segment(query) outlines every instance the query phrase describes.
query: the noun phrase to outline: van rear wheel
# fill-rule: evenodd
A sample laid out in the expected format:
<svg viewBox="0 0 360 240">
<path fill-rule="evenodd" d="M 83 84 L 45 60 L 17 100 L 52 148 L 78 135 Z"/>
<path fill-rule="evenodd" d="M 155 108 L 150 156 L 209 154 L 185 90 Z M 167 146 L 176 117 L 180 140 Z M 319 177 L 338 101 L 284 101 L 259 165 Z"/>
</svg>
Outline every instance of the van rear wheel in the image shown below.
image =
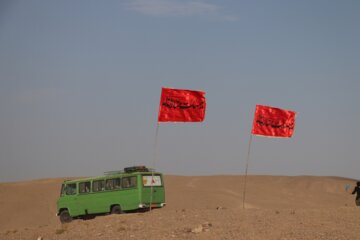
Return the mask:
<svg viewBox="0 0 360 240">
<path fill-rule="evenodd" d="M 72 221 L 72 218 L 69 213 L 68 210 L 63 210 L 60 214 L 59 216 L 60 218 L 61 223 L 68 223 Z"/>
<path fill-rule="evenodd" d="M 122 212 L 121 207 L 119 205 L 115 205 L 111 207 L 111 214 L 121 214 Z"/>
</svg>

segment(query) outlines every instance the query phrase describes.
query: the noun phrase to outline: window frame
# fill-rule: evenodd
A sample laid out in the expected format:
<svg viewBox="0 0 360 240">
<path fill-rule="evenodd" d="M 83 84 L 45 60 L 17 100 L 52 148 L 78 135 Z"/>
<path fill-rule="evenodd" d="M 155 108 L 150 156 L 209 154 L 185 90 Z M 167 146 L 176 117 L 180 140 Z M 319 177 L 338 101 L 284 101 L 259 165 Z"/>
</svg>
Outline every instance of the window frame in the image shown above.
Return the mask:
<svg viewBox="0 0 360 240">
<path fill-rule="evenodd" d="M 91 192 L 91 181 L 82 181 L 84 182 L 79 182 L 79 194 L 87 194 Z M 84 184 L 84 191 L 85 189 L 84 193 L 81 188 L 81 185 Z M 88 191 L 85 190 L 89 189 L 88 190 Z M 87 185 L 88 183 L 88 187 Z"/>
<path fill-rule="evenodd" d="M 138 181 L 137 176 L 125 176 L 127 177 L 123 177 L 122 176 L 121 181 L 122 190 L 135 189 L 138 187 Z M 125 179 L 129 179 L 129 186 L 124 186 L 125 182 L 126 182 Z M 131 184 L 131 179 L 135 179 L 135 183 L 133 184 Z"/>
<path fill-rule="evenodd" d="M 120 177 L 115 177 L 113 178 L 109 178 L 105 180 L 105 190 L 108 191 L 116 191 L 121 190 L 123 189 L 122 184 L 122 178 Z M 110 182 L 112 183 L 112 187 L 110 188 L 109 189 Z M 118 185 L 117 186 L 116 181 L 118 181 Z M 115 185 L 114 183 L 115 181 Z"/>
<path fill-rule="evenodd" d="M 98 180 L 93 180 L 92 183 L 92 192 L 94 193 L 105 192 L 106 190 L 106 184 L 105 186 L 106 182 L 105 179 L 96 179 Z M 102 190 L 98 190 L 99 186 L 95 189 L 94 186 L 95 183 L 98 183 L 99 182 L 103 183 L 100 185 L 101 189 Z"/>
<path fill-rule="evenodd" d="M 64 189 L 64 192 L 66 196 L 69 196 L 76 195 L 78 191 L 78 187 L 76 183 L 67 183 Z M 76 187 L 74 188 L 70 188 L 70 185 L 74 185 Z M 68 191 L 69 188 L 72 189 L 73 192 L 69 193 L 69 189 Z"/>
</svg>

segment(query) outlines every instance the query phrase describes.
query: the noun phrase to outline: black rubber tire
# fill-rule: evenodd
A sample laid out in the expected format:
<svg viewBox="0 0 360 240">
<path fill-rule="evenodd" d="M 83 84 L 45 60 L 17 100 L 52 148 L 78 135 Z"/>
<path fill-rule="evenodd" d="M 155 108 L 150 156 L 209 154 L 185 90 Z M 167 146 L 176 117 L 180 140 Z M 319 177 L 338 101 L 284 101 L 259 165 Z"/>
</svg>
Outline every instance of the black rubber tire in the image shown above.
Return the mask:
<svg viewBox="0 0 360 240">
<path fill-rule="evenodd" d="M 121 214 L 122 212 L 121 207 L 119 205 L 116 205 L 112 206 L 111 210 L 111 214 Z"/>
<path fill-rule="evenodd" d="M 69 213 L 68 210 L 63 210 L 60 214 L 59 216 L 61 224 L 62 223 L 68 223 L 72 221 L 72 218 Z"/>
</svg>

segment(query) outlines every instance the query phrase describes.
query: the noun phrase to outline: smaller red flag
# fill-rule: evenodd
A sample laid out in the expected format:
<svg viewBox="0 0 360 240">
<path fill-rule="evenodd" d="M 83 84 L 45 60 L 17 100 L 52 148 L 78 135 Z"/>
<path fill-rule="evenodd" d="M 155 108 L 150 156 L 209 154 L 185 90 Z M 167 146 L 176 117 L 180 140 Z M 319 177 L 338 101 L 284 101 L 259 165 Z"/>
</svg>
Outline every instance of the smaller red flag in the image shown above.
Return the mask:
<svg viewBox="0 0 360 240">
<path fill-rule="evenodd" d="M 185 90 L 180 89 L 162 88 L 158 117 L 158 122 L 202 122 L 205 117 L 206 101 L 205 96 L 205 92 L 201 91 Z"/>
<path fill-rule="evenodd" d="M 273 137 L 284 137 L 288 138 L 292 137 L 295 127 L 295 119 L 296 113 L 292 111 L 266 106 L 257 105 L 256 107 L 255 114 L 253 122 L 252 134 L 257 135 Z"/>
</svg>

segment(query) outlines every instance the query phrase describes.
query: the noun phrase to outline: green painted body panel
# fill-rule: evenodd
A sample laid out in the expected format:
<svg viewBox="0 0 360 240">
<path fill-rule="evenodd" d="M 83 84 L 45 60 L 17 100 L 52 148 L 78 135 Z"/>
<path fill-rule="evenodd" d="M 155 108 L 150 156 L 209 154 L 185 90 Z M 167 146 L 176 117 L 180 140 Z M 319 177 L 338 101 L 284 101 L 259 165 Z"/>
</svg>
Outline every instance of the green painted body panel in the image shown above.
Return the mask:
<svg viewBox="0 0 360 240">
<path fill-rule="evenodd" d="M 57 202 L 57 208 L 58 214 L 64 209 L 68 210 L 70 215 L 73 217 L 89 214 L 110 213 L 112 205 L 119 205 L 123 211 L 135 210 L 140 208 L 149 207 L 151 202 L 153 207 L 161 207 L 165 205 L 165 191 L 163 181 L 163 177 L 161 173 L 154 173 L 154 175 L 161 177 L 161 186 L 144 186 L 143 181 L 143 176 L 152 176 L 148 173 L 138 172 L 137 173 L 121 174 L 106 176 L 92 178 L 80 179 L 68 181 L 64 181 L 61 195 Z M 119 190 L 104 190 L 97 192 L 93 191 L 94 186 L 92 182 L 96 181 L 107 180 L 117 178 L 123 179 L 128 177 L 136 177 L 136 184 L 132 187 Z M 79 187 L 81 183 L 84 183 L 89 181 L 91 185 L 91 189 L 87 192 L 80 193 Z M 76 192 L 71 195 L 67 195 L 64 189 L 71 184 L 76 187 Z M 153 194 L 151 197 L 151 190 L 153 190 Z"/>
</svg>

